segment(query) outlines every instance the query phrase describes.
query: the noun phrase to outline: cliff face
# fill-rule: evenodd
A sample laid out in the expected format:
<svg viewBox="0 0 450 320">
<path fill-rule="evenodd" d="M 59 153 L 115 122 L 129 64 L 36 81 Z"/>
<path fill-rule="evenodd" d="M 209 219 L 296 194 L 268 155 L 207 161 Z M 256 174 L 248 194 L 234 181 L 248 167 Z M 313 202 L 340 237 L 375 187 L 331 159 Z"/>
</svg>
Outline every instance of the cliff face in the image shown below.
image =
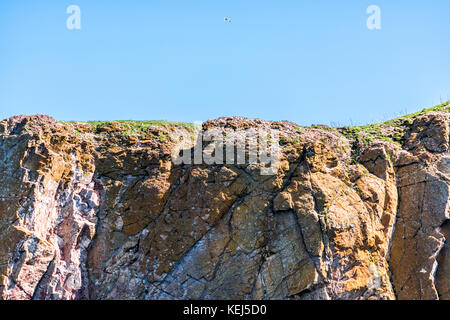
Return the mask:
<svg viewBox="0 0 450 320">
<path fill-rule="evenodd" d="M 194 134 L 184 126 L 151 125 L 130 134 L 128 124 L 115 122 L 105 124 L 59 123 L 47 116 L 18 116 L 0 122 L 0 297 L 4 299 L 449 299 L 449 251 L 447 241 L 450 231 L 448 221 L 450 165 L 449 142 L 450 131 L 446 112 L 432 112 L 382 128 L 389 135 L 395 135 L 399 143 L 381 137 L 370 139 L 352 129 L 300 128 L 290 122 L 273 122 L 236 118 L 224 118 L 204 123 L 203 130 L 212 129 L 238 131 L 249 127 L 279 130 L 281 150 L 279 170 L 274 175 L 262 175 L 257 164 L 174 164 L 171 154 L 177 142 L 172 133 Z"/>
</svg>

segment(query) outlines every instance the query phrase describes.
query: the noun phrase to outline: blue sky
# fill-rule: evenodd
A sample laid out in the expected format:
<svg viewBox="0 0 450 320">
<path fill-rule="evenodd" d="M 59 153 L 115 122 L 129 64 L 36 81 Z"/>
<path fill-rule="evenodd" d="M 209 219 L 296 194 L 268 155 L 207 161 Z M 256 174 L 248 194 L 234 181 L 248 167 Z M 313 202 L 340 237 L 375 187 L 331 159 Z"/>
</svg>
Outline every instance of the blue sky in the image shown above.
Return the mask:
<svg viewBox="0 0 450 320">
<path fill-rule="evenodd" d="M 79 0 L 63 1 L 1 0 L 0 5 L 0 118 L 21 114 L 48 114 L 60 120 L 143 120 L 203 121 L 223 116 L 237 115 L 268 120 L 290 120 L 301 125 L 320 124 L 362 124 L 391 118 L 401 113 L 412 112 L 450 99 L 450 1 L 446 0 L 340 0 L 141 0 Z M 81 30 L 68 30 L 66 8 L 73 3 L 81 8 Z M 381 30 L 368 30 L 366 8 L 374 4 L 381 8 Z M 232 23 L 224 22 L 224 17 L 231 17 Z"/>
</svg>

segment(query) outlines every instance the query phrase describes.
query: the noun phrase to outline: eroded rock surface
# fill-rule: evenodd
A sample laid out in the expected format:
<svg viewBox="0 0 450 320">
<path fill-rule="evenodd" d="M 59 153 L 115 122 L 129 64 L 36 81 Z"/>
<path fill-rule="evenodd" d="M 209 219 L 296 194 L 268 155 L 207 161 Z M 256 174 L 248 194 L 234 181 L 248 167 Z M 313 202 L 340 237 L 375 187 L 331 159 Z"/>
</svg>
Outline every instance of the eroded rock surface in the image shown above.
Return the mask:
<svg viewBox="0 0 450 320">
<path fill-rule="evenodd" d="M 214 128 L 227 132 L 250 128 L 276 129 L 280 131 L 281 156 L 279 169 L 275 175 L 261 175 L 259 166 L 249 164 L 174 164 L 171 154 L 177 143 L 173 132 L 194 135 L 189 129 L 178 126 L 150 126 L 138 134 L 131 134 L 123 124 L 115 122 L 95 127 L 80 123 L 60 123 L 47 116 L 18 116 L 0 122 L 0 298 L 5 299 L 449 299 L 448 209 L 450 168 L 449 139 L 449 124 L 445 113 L 436 112 L 417 117 L 411 122 L 403 122 L 404 131 L 400 144 L 378 139 L 366 143 L 330 128 L 300 128 L 291 122 L 270 122 L 239 118 L 223 118 L 203 123 L 203 130 Z"/>
</svg>

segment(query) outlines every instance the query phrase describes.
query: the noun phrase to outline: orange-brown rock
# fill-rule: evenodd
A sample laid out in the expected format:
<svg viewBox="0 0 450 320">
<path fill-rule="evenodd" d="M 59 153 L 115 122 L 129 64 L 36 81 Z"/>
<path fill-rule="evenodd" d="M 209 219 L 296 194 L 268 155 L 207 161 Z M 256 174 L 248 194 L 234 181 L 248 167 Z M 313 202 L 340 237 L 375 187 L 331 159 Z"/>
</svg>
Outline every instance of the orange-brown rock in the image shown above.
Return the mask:
<svg viewBox="0 0 450 320">
<path fill-rule="evenodd" d="M 172 134 L 179 133 L 195 138 L 193 131 L 182 126 L 154 125 L 132 132 L 121 122 L 102 123 L 97 126 L 81 123 L 60 123 L 47 116 L 19 116 L 0 121 L 0 299 L 449 299 L 448 207 L 450 170 L 449 125 L 445 112 L 432 112 L 401 124 L 403 133 L 401 145 L 381 139 L 364 143 L 361 139 L 327 127 L 301 128 L 290 122 L 273 122 L 235 117 L 206 121 L 201 130 L 217 129 L 224 133 L 254 128 L 279 129 L 281 150 L 279 170 L 273 175 L 262 175 L 258 164 L 174 164 L 171 154 L 178 142 Z M 399 128 L 386 131 L 401 132 Z"/>
</svg>

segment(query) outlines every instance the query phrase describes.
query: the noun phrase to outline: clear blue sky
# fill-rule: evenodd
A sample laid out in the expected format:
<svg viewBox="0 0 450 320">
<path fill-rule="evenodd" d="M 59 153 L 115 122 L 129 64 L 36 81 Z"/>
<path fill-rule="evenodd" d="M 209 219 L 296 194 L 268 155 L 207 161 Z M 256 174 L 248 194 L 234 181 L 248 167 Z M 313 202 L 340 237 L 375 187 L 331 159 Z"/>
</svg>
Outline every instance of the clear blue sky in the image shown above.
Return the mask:
<svg viewBox="0 0 450 320">
<path fill-rule="evenodd" d="M 328 0 L 119 0 L 115 1 L 99 0 L 1 0 L 0 5 L 0 118 L 21 114 L 47 113 L 59 120 L 149 120 L 198 121 L 234 115 L 271 120 L 291 120 L 301 125 L 338 123 L 342 125 L 366 123 L 391 118 L 402 112 L 411 112 L 450 99 L 450 0 Z M 381 8 L 382 30 L 369 31 L 366 26 L 366 8 L 373 3 Z M 81 9 L 81 30 L 67 30 L 66 25 L 66 7 L 76 3 Z M 225 22 L 223 17 L 231 17 L 232 23 Z"/>
</svg>

